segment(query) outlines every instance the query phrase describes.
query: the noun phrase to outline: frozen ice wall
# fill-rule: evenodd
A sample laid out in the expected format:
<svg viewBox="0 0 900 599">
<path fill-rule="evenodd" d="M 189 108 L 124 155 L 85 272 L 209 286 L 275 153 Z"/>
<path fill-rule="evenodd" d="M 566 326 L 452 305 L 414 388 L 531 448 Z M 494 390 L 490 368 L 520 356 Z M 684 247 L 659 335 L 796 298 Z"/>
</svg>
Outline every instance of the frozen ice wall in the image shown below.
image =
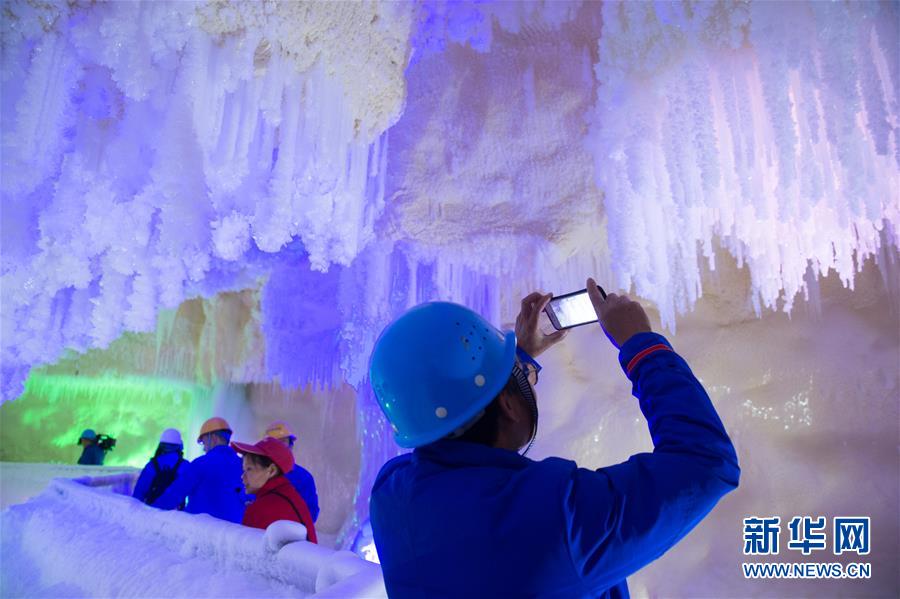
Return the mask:
<svg viewBox="0 0 900 599">
<path fill-rule="evenodd" d="M 15 401 L 3 406 L 0 428 L 0 461 L 9 462 L 75 463 L 82 453 L 77 441 L 85 428 L 92 428 L 99 434 L 107 434 L 117 440 L 115 448 L 104 459 L 105 466 L 129 466 L 142 468 L 155 451 L 161 431 L 170 427 L 179 428 L 190 439 L 189 431 L 196 429 L 198 415 L 204 420 L 212 404 L 211 389 L 181 381 L 137 376 L 127 371 L 123 373 L 108 373 L 98 376 L 76 376 L 57 374 L 35 373 L 27 380 L 25 392 Z M 184 454 L 188 459 L 198 457 L 202 452 L 194 443 L 187 443 Z"/>
</svg>

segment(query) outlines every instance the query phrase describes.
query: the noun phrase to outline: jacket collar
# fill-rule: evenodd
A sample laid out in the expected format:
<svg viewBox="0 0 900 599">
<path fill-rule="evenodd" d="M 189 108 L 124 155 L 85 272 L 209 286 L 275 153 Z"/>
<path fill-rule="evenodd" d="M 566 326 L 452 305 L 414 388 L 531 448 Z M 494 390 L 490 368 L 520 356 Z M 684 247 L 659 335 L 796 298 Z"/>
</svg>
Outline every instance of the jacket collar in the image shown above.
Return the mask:
<svg viewBox="0 0 900 599">
<path fill-rule="evenodd" d="M 526 467 L 534 461 L 512 451 L 464 441 L 454 440 L 441 440 L 415 449 L 412 457 L 416 461 L 434 462 L 447 467 L 486 466 L 513 469 L 521 469 Z"/>
<path fill-rule="evenodd" d="M 290 483 L 286 477 L 282 474 L 271 478 L 256 492 L 256 496 L 258 497 L 276 490 L 285 485 L 290 486 Z"/>
</svg>

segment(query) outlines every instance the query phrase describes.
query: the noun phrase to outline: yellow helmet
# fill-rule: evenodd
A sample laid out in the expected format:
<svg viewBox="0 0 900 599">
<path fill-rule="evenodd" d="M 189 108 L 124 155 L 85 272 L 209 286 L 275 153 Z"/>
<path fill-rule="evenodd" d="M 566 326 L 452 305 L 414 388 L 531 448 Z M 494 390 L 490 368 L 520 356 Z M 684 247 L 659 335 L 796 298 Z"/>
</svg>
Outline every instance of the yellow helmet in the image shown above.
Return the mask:
<svg viewBox="0 0 900 599">
<path fill-rule="evenodd" d="M 212 417 L 205 421 L 201 427 L 197 440 L 199 443 L 204 434 L 220 431 L 226 431 L 231 434 L 232 430 L 226 420 L 220 417 Z"/>
<path fill-rule="evenodd" d="M 287 424 L 283 421 L 276 421 L 269 425 L 265 432 L 265 436 L 272 437 L 280 440 L 285 438 L 295 441 L 297 437 L 290 430 Z"/>
</svg>

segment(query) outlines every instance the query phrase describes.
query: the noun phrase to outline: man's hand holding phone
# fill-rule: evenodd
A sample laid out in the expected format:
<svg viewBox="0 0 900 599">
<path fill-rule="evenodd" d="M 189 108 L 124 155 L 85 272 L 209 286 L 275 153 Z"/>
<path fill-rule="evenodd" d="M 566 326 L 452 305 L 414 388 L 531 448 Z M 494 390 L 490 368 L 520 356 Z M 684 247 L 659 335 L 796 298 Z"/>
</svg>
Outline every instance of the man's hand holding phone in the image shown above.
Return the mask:
<svg viewBox="0 0 900 599">
<path fill-rule="evenodd" d="M 568 329 L 599 321 L 605 333 L 615 347 L 619 348 L 636 333 L 652 331 L 646 312 L 640 304 L 623 295 L 606 294 L 592 278 L 588 278 L 585 290 L 570 293 L 554 298 L 553 294 L 531 293 L 522 300 L 520 313 L 517 317 L 515 328 L 518 346 L 531 356 L 536 357 L 565 337 Z M 549 319 L 557 331 L 548 335 L 539 330 L 538 319 L 542 311 L 546 312 Z"/>
<path fill-rule="evenodd" d="M 652 331 L 647 314 L 639 303 L 630 299 L 626 295 L 607 294 L 605 300 L 591 277 L 587 279 L 587 291 L 602 328 L 615 347 L 619 348 L 633 336 L 638 333 Z"/>
<path fill-rule="evenodd" d="M 539 329 L 538 320 L 540 315 L 552 298 L 552 294 L 543 294 L 539 292 L 533 292 L 522 299 L 520 312 L 516 319 L 515 330 L 518 346 L 534 359 L 550 347 L 563 339 L 568 331 L 565 330 L 557 331 L 551 334 L 545 334 Z"/>
</svg>

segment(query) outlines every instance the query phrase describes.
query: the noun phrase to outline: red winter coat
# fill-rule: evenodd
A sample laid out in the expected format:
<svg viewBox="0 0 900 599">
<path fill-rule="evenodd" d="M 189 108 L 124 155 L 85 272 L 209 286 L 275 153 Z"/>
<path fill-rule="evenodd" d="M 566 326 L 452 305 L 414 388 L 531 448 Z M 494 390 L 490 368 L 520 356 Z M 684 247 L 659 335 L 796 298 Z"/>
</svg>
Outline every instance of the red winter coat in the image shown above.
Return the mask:
<svg viewBox="0 0 900 599">
<path fill-rule="evenodd" d="M 264 486 L 257 492 L 255 500 L 247 507 L 243 517 L 242 524 L 247 526 L 265 529 L 274 522 L 280 520 L 287 520 L 301 523 L 306 527 L 308 540 L 313 543 L 317 543 L 317 537 L 313 521 L 307 505 L 287 478 L 283 475 L 279 475 L 268 480 Z"/>
</svg>

